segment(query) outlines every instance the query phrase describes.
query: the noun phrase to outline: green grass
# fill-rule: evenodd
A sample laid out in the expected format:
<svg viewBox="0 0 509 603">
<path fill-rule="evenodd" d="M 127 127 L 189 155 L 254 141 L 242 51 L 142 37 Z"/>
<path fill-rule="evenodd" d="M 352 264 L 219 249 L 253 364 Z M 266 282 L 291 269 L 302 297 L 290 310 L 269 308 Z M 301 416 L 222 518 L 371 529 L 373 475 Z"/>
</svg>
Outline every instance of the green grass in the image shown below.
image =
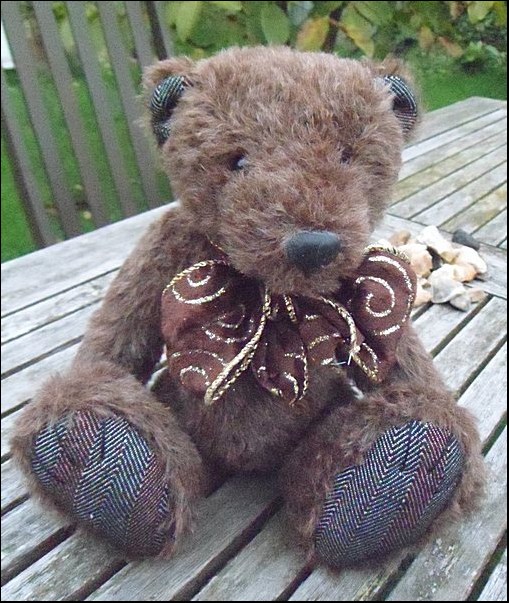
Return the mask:
<svg viewBox="0 0 509 603">
<path fill-rule="evenodd" d="M 2 262 L 8 260 L 13 259 L 36 249 L 36 245 L 33 241 L 30 231 L 29 225 L 26 219 L 16 188 L 13 177 L 10 161 L 5 148 L 4 141 L 2 137 L 1 146 L 1 175 L 2 181 L 1 226 L 1 254 Z"/>
<path fill-rule="evenodd" d="M 51 130 L 56 133 L 55 137 L 62 175 L 78 213 L 83 233 L 90 231 L 96 227 L 86 201 L 79 167 L 73 152 L 71 140 L 55 86 L 48 72 L 40 69 L 37 74 L 38 82 Z M 120 201 L 113 181 L 89 92 L 83 78 L 78 76 L 73 82 L 73 90 L 86 135 L 86 140 L 100 184 L 107 216 L 113 222 L 123 217 Z M 32 251 L 35 247 L 15 184 L 5 148 L 2 140 L 2 235 L 1 258 L 2 262 Z M 51 191 L 37 139 L 33 130 L 16 71 L 6 72 L 10 99 L 20 128 L 33 175 L 57 239 L 64 239 L 57 209 L 53 203 Z M 106 67 L 103 71 L 103 78 L 112 112 L 111 116 L 127 173 L 131 176 L 129 183 L 139 210 L 144 210 L 148 208 L 143 192 L 138 168 L 114 76 Z M 168 184 L 161 178 L 160 187 L 165 195 L 170 196 Z"/>
<path fill-rule="evenodd" d="M 482 70 L 469 73 L 458 63 L 443 55 L 425 55 L 418 50 L 413 50 L 406 58 L 415 76 L 424 100 L 425 110 L 431 111 L 473 96 L 477 96 L 507 100 L 507 74 L 506 65 L 493 63 Z"/>
<path fill-rule="evenodd" d="M 506 85 L 507 77 L 505 66 L 492 65 L 477 73 L 467 74 L 459 65 L 443 55 L 427 57 L 415 49 L 407 57 L 421 89 L 426 109 L 430 111 L 472 96 L 482 96 L 501 99 L 507 99 Z M 46 71 L 39 70 L 37 77 L 47 111 L 51 130 L 58 133 L 56 137 L 63 175 L 79 213 L 83 232 L 94 229 L 95 225 L 86 203 L 79 169 L 73 153 L 69 134 L 52 80 Z M 2 234 L 1 257 L 2 262 L 33 251 L 35 247 L 12 174 L 11 167 L 2 141 Z M 108 217 L 114 222 L 122 217 L 120 202 L 112 178 L 87 87 L 82 78 L 78 76 L 75 81 L 74 91 L 87 136 L 86 138 L 102 188 L 102 193 Z M 16 72 L 8 72 L 9 94 L 17 115 L 34 175 L 57 238 L 63 238 L 57 211 L 52 201 L 52 197 L 37 141 L 32 129 Z M 112 110 L 112 115 L 127 171 L 132 175 L 131 184 L 139 210 L 146 209 L 140 178 L 114 77 L 109 69 L 104 68 L 103 76 Z M 168 188 L 162 179 L 161 186 L 169 198 Z"/>
</svg>

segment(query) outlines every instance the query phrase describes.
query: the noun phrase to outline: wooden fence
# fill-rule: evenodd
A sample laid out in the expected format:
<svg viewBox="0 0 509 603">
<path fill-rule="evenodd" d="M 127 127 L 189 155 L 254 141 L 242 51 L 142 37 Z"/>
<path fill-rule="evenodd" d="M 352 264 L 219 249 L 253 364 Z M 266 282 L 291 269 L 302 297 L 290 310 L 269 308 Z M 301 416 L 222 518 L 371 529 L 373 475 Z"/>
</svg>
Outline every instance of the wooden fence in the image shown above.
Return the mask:
<svg viewBox="0 0 509 603">
<path fill-rule="evenodd" d="M 14 69 L 1 69 L 2 139 L 19 196 L 36 245 L 42 247 L 116 220 L 165 203 L 171 198 L 169 185 L 159 170 L 153 144 L 140 124 L 143 107 L 139 97 L 139 83 L 143 67 L 172 53 L 172 43 L 165 21 L 166 2 L 95 2 L 2 1 L 1 16 L 13 58 Z"/>
</svg>

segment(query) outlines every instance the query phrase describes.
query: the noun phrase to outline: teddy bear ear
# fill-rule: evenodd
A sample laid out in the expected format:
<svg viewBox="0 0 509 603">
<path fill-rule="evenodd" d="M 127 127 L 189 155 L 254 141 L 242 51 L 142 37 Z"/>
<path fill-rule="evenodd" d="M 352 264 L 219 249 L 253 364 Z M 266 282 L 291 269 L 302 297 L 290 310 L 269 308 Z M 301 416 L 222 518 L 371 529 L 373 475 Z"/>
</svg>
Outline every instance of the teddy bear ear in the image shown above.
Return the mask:
<svg viewBox="0 0 509 603">
<path fill-rule="evenodd" d="M 393 104 L 393 110 L 401 123 L 404 135 L 407 136 L 412 131 L 416 124 L 418 116 L 418 106 L 416 98 L 412 90 L 405 80 L 397 75 L 387 75 L 383 77 L 384 83 L 388 85 L 391 91 L 394 95 Z"/>
<path fill-rule="evenodd" d="M 410 134 L 413 130 L 417 122 L 419 113 L 417 99 L 409 84 L 403 78 L 398 75 L 385 75 L 379 78 L 384 85 L 388 86 L 393 95 L 393 110 L 401 125 L 405 138 L 408 138 Z"/>
<path fill-rule="evenodd" d="M 192 63 L 189 59 L 183 58 L 164 60 L 147 70 L 144 79 L 144 84 L 147 92 L 151 126 L 159 146 L 163 145 L 170 136 L 170 119 L 177 104 L 184 92 L 191 84 L 190 77 L 184 72 L 190 70 Z"/>
<path fill-rule="evenodd" d="M 152 130 L 160 147 L 169 138 L 170 132 L 170 126 L 169 121 L 176 106 L 185 89 L 189 85 L 184 76 L 168 76 L 159 83 L 154 89 L 149 103 L 149 107 L 151 115 L 151 120 Z"/>
</svg>

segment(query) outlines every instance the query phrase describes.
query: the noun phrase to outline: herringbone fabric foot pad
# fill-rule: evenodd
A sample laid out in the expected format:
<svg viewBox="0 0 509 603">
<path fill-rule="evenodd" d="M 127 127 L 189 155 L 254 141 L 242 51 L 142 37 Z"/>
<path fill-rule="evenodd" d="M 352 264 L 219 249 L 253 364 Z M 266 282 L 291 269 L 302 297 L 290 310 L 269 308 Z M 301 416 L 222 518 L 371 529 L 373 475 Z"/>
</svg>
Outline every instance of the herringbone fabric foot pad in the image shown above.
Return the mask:
<svg viewBox="0 0 509 603">
<path fill-rule="evenodd" d="M 462 451 L 458 442 L 448 431 L 432 424 L 413 421 L 401 427 L 391 428 L 377 439 L 361 465 L 349 467 L 336 476 L 332 490 L 328 496 L 315 535 L 317 553 L 329 564 L 335 566 L 346 566 L 368 558 L 380 556 L 413 542 L 421 536 L 450 499 L 460 478 L 464 462 Z"/>
<path fill-rule="evenodd" d="M 118 547 L 135 556 L 147 556 L 157 554 L 173 533 L 170 511 L 168 486 L 164 481 L 164 468 L 144 439 L 126 419 L 116 416 L 100 417 L 92 412 L 82 411 L 45 428 L 37 435 L 33 449 L 32 469 L 43 487 L 59 507 L 71 514 L 78 522 L 105 536 Z"/>
</svg>

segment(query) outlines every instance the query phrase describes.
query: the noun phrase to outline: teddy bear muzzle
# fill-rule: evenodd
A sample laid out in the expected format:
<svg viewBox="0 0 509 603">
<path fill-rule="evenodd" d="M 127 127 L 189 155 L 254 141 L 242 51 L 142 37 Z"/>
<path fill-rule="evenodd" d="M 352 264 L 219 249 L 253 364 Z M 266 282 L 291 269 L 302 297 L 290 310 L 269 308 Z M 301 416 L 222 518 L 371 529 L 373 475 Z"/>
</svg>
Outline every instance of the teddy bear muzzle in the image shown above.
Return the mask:
<svg viewBox="0 0 509 603">
<path fill-rule="evenodd" d="M 294 265 L 305 274 L 309 274 L 315 272 L 328 265 L 335 260 L 342 248 L 341 238 L 336 234 L 326 231 L 301 231 L 293 235 L 285 244 L 286 255 L 290 261 Z"/>
</svg>

